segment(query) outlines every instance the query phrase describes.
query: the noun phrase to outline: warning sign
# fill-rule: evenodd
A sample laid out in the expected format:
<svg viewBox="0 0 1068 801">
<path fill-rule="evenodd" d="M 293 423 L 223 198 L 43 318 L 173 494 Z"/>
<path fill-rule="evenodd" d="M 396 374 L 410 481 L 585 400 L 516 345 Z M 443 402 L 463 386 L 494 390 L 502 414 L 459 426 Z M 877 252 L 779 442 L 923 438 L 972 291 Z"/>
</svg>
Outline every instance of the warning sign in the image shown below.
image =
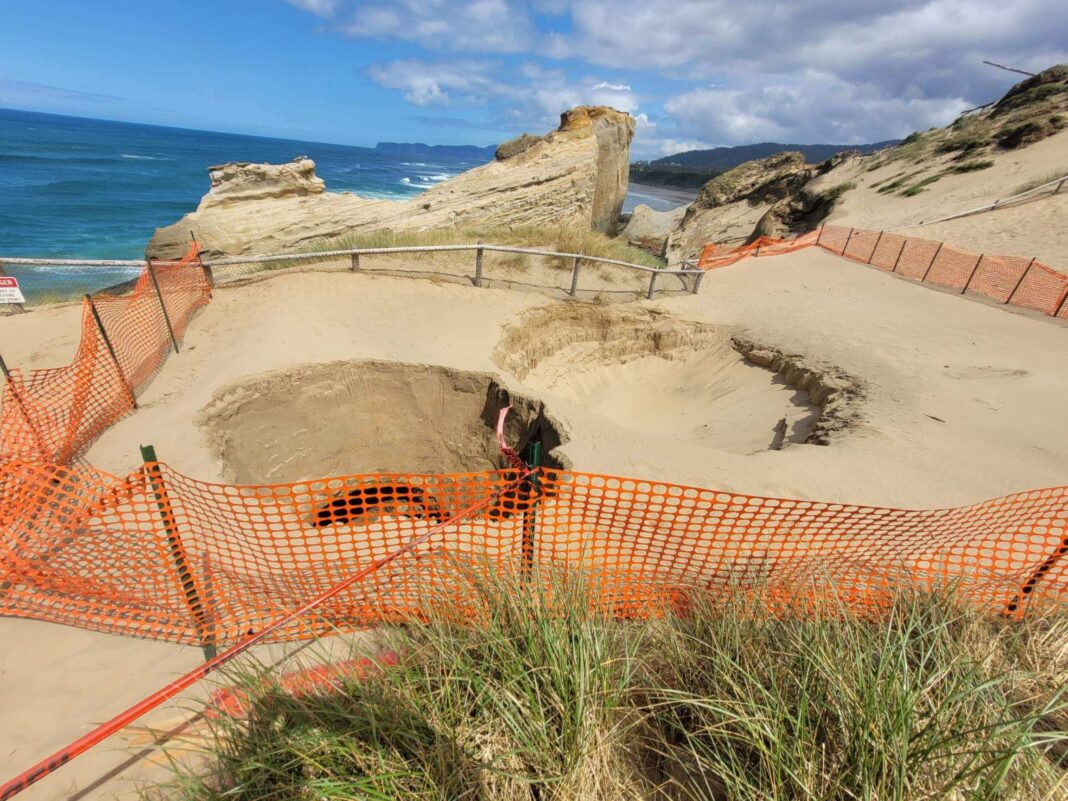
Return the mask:
<svg viewBox="0 0 1068 801">
<path fill-rule="evenodd" d="M 20 289 L 17 279 L 13 277 L 4 276 L 0 276 L 0 303 L 9 304 L 21 304 L 25 303 L 25 299 Z"/>
</svg>

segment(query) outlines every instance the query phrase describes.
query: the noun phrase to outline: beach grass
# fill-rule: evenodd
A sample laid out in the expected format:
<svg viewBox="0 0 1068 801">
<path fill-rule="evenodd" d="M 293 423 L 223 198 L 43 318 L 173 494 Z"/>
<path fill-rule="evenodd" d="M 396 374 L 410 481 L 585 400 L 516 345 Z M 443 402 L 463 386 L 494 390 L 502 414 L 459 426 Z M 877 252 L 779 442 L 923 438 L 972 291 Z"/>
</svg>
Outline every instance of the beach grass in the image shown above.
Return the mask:
<svg viewBox="0 0 1068 801">
<path fill-rule="evenodd" d="M 790 610 L 766 601 L 757 589 L 688 599 L 686 614 L 666 613 L 647 620 L 620 620 L 603 615 L 589 603 L 590 587 L 574 575 L 558 574 L 526 586 L 520 579 L 471 580 L 462 608 L 441 604 L 428 620 L 381 632 L 400 663 L 330 691 L 293 698 L 252 671 L 245 677 L 255 697 L 246 719 L 220 718 L 200 759 L 178 761 L 167 797 L 196 801 L 265 801 L 269 799 L 537 799 L 746 799 L 768 801 L 807 799 L 1048 799 L 1064 797 L 1068 710 L 1063 694 L 1068 671 L 1068 614 L 1016 623 L 962 606 L 951 596 L 904 591 L 877 613 L 858 614 L 834 602 Z"/>
</svg>

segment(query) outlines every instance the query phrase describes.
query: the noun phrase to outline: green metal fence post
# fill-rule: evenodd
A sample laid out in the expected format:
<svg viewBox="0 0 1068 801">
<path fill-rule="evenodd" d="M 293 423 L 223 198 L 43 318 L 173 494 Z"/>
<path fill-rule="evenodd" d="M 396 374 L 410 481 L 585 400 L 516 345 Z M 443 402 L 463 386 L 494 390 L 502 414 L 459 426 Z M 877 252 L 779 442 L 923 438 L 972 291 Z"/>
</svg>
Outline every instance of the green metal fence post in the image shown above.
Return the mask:
<svg viewBox="0 0 1068 801">
<path fill-rule="evenodd" d="M 536 526 L 537 518 L 536 505 L 540 490 L 540 478 L 541 442 L 536 441 L 530 443 L 530 453 L 529 466 L 533 472 L 527 480 L 526 487 L 528 508 L 524 513 L 522 543 L 523 575 L 524 580 L 528 580 L 533 570 L 536 542 Z"/>
<path fill-rule="evenodd" d="M 206 660 L 213 659 L 217 652 L 214 633 L 209 618 L 208 612 L 204 604 L 182 543 L 173 511 L 153 445 L 140 447 L 146 473 L 152 488 L 154 497 L 167 535 L 168 547 L 177 572 L 183 597 L 193 617 L 199 635 Z"/>
</svg>

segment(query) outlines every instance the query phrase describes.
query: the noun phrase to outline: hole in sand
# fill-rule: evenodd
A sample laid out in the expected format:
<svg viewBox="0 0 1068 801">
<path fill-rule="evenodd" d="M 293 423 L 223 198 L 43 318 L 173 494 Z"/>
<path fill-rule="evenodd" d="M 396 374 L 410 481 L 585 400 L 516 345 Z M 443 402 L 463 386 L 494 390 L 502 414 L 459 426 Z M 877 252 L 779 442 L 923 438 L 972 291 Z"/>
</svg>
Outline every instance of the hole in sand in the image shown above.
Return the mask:
<svg viewBox="0 0 1068 801">
<path fill-rule="evenodd" d="M 552 451 L 561 444 L 561 437 L 540 401 L 505 390 L 493 375 L 434 366 L 372 361 L 350 361 L 306 365 L 245 378 L 220 389 L 198 418 L 230 479 L 241 484 L 294 482 L 327 476 L 363 473 L 443 473 L 484 471 L 504 467 L 495 438 L 498 411 L 510 402 L 513 407 L 506 430 L 508 440 L 521 454 L 531 441 L 542 442 L 544 466 L 563 467 Z M 410 506 L 431 517 L 437 513 L 422 499 L 400 487 L 367 500 L 377 506 Z"/>
<path fill-rule="evenodd" d="M 571 415 L 594 415 L 628 429 L 735 454 L 749 454 L 806 442 L 822 412 L 812 403 L 808 392 L 790 387 L 782 375 L 749 362 L 733 345 L 729 328 L 675 319 L 655 310 L 591 304 L 569 303 L 540 307 L 526 312 L 518 323 L 508 328 L 495 355 L 498 364 L 516 374 L 525 385 L 560 407 L 557 411 L 576 427 L 581 423 Z"/>
</svg>

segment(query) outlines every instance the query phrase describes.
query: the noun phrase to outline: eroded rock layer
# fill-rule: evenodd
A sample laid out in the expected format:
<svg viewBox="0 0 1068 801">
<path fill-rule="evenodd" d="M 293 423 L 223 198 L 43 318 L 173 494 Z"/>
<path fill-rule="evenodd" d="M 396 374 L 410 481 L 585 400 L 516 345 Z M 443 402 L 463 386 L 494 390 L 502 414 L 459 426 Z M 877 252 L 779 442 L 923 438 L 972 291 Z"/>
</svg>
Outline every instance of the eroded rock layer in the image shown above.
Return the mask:
<svg viewBox="0 0 1068 801">
<path fill-rule="evenodd" d="M 616 225 L 627 187 L 629 151 L 635 123 L 630 115 L 603 106 L 583 107 L 562 113 L 560 127 L 516 154 L 467 171 L 406 201 L 366 199 L 351 193 L 327 192 L 310 159 L 301 157 L 288 164 L 229 164 L 211 168 L 212 187 L 195 210 L 172 225 L 157 230 L 149 244 L 147 254 L 158 259 L 180 256 L 186 250 L 191 231 L 209 256 L 298 250 L 312 243 L 375 230 L 418 230 L 454 226 L 576 225 L 610 233 Z"/>
</svg>

